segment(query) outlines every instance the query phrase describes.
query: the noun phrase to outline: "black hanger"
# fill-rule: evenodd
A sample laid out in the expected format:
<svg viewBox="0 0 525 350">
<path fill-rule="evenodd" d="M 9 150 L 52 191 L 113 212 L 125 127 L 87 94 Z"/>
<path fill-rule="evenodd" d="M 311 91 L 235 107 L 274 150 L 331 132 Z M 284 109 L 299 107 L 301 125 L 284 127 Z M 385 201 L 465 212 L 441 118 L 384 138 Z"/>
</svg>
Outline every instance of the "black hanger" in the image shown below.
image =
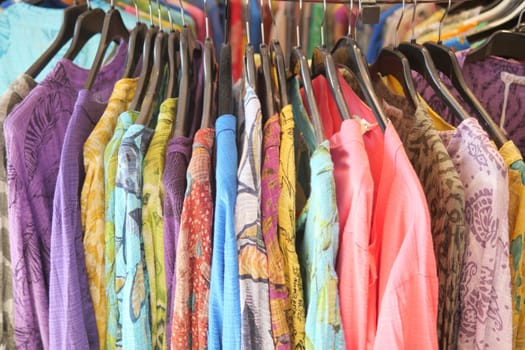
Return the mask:
<svg viewBox="0 0 525 350">
<path fill-rule="evenodd" d="M 229 42 L 229 1 L 225 0 L 225 14 L 226 12 L 224 27 L 224 43 L 221 44 L 219 61 L 218 84 L 218 115 L 227 115 L 225 114 L 233 115 L 234 111 L 233 100 L 233 89 L 232 91 L 233 84 L 232 69 L 231 46 Z"/>
<path fill-rule="evenodd" d="M 144 43 L 147 31 L 148 30 L 147 25 L 140 21 L 136 1 L 133 1 L 135 8 L 137 19 L 136 25 L 133 29 L 130 34 L 128 45 L 128 52 L 126 62 L 126 64 L 123 75 L 124 78 L 131 78 L 135 74 L 135 70 L 140 58 L 142 55 Z"/>
<path fill-rule="evenodd" d="M 60 50 L 74 35 L 76 23 L 79 18 L 79 16 L 87 10 L 88 6 L 84 4 L 82 5 L 77 5 L 66 8 L 63 13 L 63 20 L 62 25 L 58 34 L 54 41 L 42 55 L 27 69 L 25 73 L 33 78 L 36 78 L 52 59 Z"/>
<path fill-rule="evenodd" d="M 478 117 L 478 119 L 491 138 L 499 148 L 508 140 L 498 125 L 493 120 L 490 115 L 475 96 L 465 81 L 460 65 L 454 52 L 446 46 L 442 45 L 441 36 L 442 23 L 450 8 L 451 2 L 450 0 L 446 11 L 440 21 L 439 34 L 437 43 L 431 42 L 427 42 L 423 44 L 428 51 L 437 69 L 449 78 L 452 84 L 462 97 L 464 101 L 470 105 Z"/>
<path fill-rule="evenodd" d="M 159 31 L 159 27 L 155 26 L 153 23 L 152 11 L 151 6 L 151 2 L 149 2 L 150 18 L 150 27 L 146 33 L 142 57 L 143 61 L 142 64 L 142 68 L 137 85 L 134 96 L 130 105 L 129 109 L 133 111 L 140 111 L 144 99 L 146 94 L 151 75 L 154 58 L 154 48 L 155 38 Z"/>
<path fill-rule="evenodd" d="M 267 114 L 266 119 L 274 115 L 276 110 L 275 101 L 273 93 L 272 77 L 271 64 L 271 59 L 269 50 L 267 45 L 262 41 L 259 48 L 260 50 L 261 64 L 263 80 L 264 88 L 264 97 L 265 109 Z"/>
<path fill-rule="evenodd" d="M 166 90 L 166 98 L 173 98 L 178 96 L 179 92 L 178 88 L 179 80 L 178 82 L 179 61 L 180 39 L 180 32 L 177 30 L 172 30 L 169 35 L 168 40 L 168 61 L 169 71 L 168 82 Z"/>
<path fill-rule="evenodd" d="M 214 125 L 216 116 L 215 113 L 215 104 L 216 99 L 215 83 L 216 70 L 215 49 L 211 37 L 210 39 L 207 12 L 207 0 L 204 0 L 204 8 L 206 27 L 206 38 L 203 47 L 203 61 L 204 79 L 203 102 L 203 106 L 201 118 L 201 128 L 210 128 Z"/>
<path fill-rule="evenodd" d="M 112 0 L 111 6 L 105 16 L 100 42 L 98 48 L 92 67 L 90 71 L 85 85 L 85 89 L 90 90 L 94 83 L 101 66 L 106 52 L 110 44 L 118 39 L 128 42 L 129 38 L 129 32 L 124 23 L 120 13 L 115 7 Z"/>
<path fill-rule="evenodd" d="M 161 86 L 163 81 L 166 64 L 168 63 L 168 58 L 167 47 L 169 34 L 161 29 L 155 37 L 154 50 L 154 63 L 152 71 L 152 78 L 148 85 L 146 96 L 141 106 L 139 115 L 137 119 L 136 123 L 142 125 L 149 125 L 152 115 L 156 100 L 160 92 Z M 159 10 L 159 17 L 160 15 L 160 8 Z"/>
<path fill-rule="evenodd" d="M 287 71 L 286 73 L 285 60 L 284 55 L 282 49 L 278 40 L 272 40 L 270 44 L 270 51 L 273 57 L 273 63 L 277 69 L 277 86 L 278 86 L 281 108 L 289 104 L 289 100 L 286 79 Z M 271 1 L 268 2 L 271 3 Z"/>
<path fill-rule="evenodd" d="M 292 48 L 291 52 L 289 68 L 293 76 L 300 74 L 310 115 L 312 120 L 315 137 L 318 145 L 322 143 L 325 139 L 324 130 L 321 117 L 317 105 L 313 89 L 309 66 L 305 56 L 302 52 L 300 44 L 301 43 L 299 35 L 300 32 L 299 27 L 299 21 L 297 21 L 296 30 L 296 45 Z M 302 15 L 302 0 L 299 0 L 299 19 Z"/>
<path fill-rule="evenodd" d="M 79 17 L 75 25 L 75 32 L 70 46 L 63 57 L 70 60 L 74 60 L 74 59 L 85 45 L 95 34 L 99 34 L 103 29 L 105 13 L 101 8 L 90 9 L 88 4 L 88 11 L 83 12 Z"/>
</svg>

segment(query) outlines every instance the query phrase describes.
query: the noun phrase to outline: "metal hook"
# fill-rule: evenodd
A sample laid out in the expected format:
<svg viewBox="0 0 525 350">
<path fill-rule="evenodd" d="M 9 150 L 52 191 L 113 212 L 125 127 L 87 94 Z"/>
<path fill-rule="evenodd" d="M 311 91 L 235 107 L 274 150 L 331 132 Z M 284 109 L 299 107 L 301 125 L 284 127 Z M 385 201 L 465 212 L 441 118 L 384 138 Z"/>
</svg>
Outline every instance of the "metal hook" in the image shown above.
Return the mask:
<svg viewBox="0 0 525 350">
<path fill-rule="evenodd" d="M 272 23 L 272 29 L 275 30 L 276 28 L 276 24 L 273 14 L 272 4 L 272 0 L 269 0 L 268 2 L 270 14 L 271 19 Z"/>
<path fill-rule="evenodd" d="M 262 18 L 264 9 L 264 0 L 261 0 L 260 3 L 261 22 L 260 24 L 262 41 L 260 42 L 264 44 L 265 42 L 265 32 L 264 23 L 264 19 Z M 270 1 L 272 0 L 268 0 Z"/>
<path fill-rule="evenodd" d="M 158 14 L 158 18 L 160 31 L 163 31 L 163 26 L 162 22 L 161 9 L 160 0 L 157 0 Z"/>
<path fill-rule="evenodd" d="M 352 28 L 352 24 L 353 6 L 353 0 L 350 0 L 349 16 L 348 27 L 348 36 L 352 37 L 353 38 Z"/>
<path fill-rule="evenodd" d="M 140 19 L 139 15 L 138 6 L 136 0 L 134 0 L 132 1 L 135 9 L 135 11 L 137 23 L 140 23 Z"/>
<path fill-rule="evenodd" d="M 296 46 L 298 47 L 302 46 L 300 44 L 300 20 L 302 17 L 303 4 L 303 0 L 299 0 L 299 14 L 297 18 L 296 31 Z"/>
<path fill-rule="evenodd" d="M 323 0 L 323 15 L 321 24 L 320 28 L 321 40 L 321 46 L 324 47 L 325 45 L 325 20 L 326 16 L 327 6 L 326 0 Z"/>
<path fill-rule="evenodd" d="M 204 0 L 204 5 L 205 23 L 205 28 L 206 38 L 209 38 L 209 26 L 208 9 L 208 5 L 207 0 Z"/>
<path fill-rule="evenodd" d="M 250 24 L 249 26 L 250 18 L 250 4 L 249 0 L 246 0 L 245 13 L 245 22 L 247 41 L 246 45 L 251 45 L 251 41 Z"/>
<path fill-rule="evenodd" d="M 354 24 L 354 41 L 358 42 L 357 41 L 357 29 L 358 21 L 361 15 L 362 7 L 362 1 L 360 0 L 358 2 L 358 10 Z"/>
<path fill-rule="evenodd" d="M 87 8 L 91 10 L 92 9 L 90 0 L 86 0 L 87 4 Z"/>
<path fill-rule="evenodd" d="M 168 5 L 167 7 L 168 13 L 168 18 L 170 26 L 170 30 L 173 31 L 174 29 L 173 21 L 172 16 L 171 9 Z"/>
<path fill-rule="evenodd" d="M 515 29 L 517 31 L 518 31 L 524 14 L 525 12 L 525 7 L 520 13 L 518 19 Z"/>
<path fill-rule="evenodd" d="M 411 36 L 410 40 L 413 44 L 415 41 L 415 19 L 417 3 L 417 0 L 414 0 L 413 11 L 412 15 L 411 30 Z"/>
<path fill-rule="evenodd" d="M 148 0 L 148 8 L 149 10 L 150 24 L 152 28 L 154 26 L 153 19 L 152 7 L 151 0 Z"/>
<path fill-rule="evenodd" d="M 186 26 L 185 22 L 184 13 L 184 9 L 183 5 L 182 0 L 179 0 L 180 11 L 181 13 L 182 26 L 184 27 Z"/>
<path fill-rule="evenodd" d="M 394 38 L 394 47 L 397 47 L 398 45 L 398 34 L 400 26 L 401 23 L 404 16 L 405 8 L 405 0 L 402 0 L 402 3 L 401 14 L 400 14 L 398 22 L 396 26 L 396 30 Z"/>
<path fill-rule="evenodd" d="M 442 42 L 441 40 L 442 28 L 444 20 L 448 14 L 451 6 L 451 0 L 449 0 L 447 8 L 445 12 L 441 18 L 439 23 L 438 38 L 438 42 L 436 43 L 441 44 Z"/>
</svg>

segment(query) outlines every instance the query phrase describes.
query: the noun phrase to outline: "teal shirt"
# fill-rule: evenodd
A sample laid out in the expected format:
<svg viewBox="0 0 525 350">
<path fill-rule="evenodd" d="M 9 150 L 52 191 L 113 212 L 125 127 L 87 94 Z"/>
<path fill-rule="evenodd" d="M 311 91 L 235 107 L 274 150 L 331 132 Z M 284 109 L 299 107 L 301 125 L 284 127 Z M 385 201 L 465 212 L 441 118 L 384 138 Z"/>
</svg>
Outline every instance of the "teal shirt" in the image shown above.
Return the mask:
<svg viewBox="0 0 525 350">
<path fill-rule="evenodd" d="M 116 346 L 125 349 L 152 349 L 150 322 L 149 281 L 146 266 L 142 233 L 142 202 L 143 180 L 143 161 L 153 134 L 153 130 L 142 125 L 135 124 L 130 126 L 124 135 L 118 154 L 118 165 L 115 186 L 115 244 L 116 248 L 115 269 L 116 290 L 119 313 L 119 327 L 121 327 L 122 343 Z"/>
</svg>

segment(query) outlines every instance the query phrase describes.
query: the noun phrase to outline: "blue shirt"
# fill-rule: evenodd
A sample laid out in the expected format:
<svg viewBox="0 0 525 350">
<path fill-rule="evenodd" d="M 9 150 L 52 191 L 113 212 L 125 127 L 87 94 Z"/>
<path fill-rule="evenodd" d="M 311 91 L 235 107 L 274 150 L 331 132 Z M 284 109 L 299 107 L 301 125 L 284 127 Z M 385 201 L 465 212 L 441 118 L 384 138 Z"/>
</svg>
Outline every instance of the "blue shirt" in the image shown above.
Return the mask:
<svg viewBox="0 0 525 350">
<path fill-rule="evenodd" d="M 217 146 L 216 165 L 216 196 L 214 224 L 212 264 L 209 303 L 209 313 L 208 346 L 210 350 L 217 349 L 240 349 L 241 340 L 240 297 L 237 246 L 234 227 L 234 216 L 237 191 L 237 156 L 236 133 L 236 118 L 232 115 L 224 115 L 216 120 L 216 142 Z"/>
</svg>

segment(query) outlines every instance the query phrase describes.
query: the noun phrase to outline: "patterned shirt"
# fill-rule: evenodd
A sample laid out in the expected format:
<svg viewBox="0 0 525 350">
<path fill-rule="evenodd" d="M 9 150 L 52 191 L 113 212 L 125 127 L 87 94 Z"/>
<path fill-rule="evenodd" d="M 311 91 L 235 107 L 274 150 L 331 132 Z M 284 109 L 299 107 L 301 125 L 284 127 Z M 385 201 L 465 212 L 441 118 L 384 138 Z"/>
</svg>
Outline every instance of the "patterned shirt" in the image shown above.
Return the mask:
<svg viewBox="0 0 525 350">
<path fill-rule="evenodd" d="M 305 330 L 306 334 L 306 348 L 317 349 L 345 349 L 345 343 L 340 313 L 338 290 L 338 278 L 335 270 L 335 266 L 339 241 L 339 228 L 332 160 L 330 154 L 328 141 L 324 141 L 313 153 L 310 161 L 311 173 L 311 192 L 307 203 L 297 222 L 298 240 L 297 244 L 305 292 L 306 318 Z"/>
<path fill-rule="evenodd" d="M 144 178 L 142 219 L 143 221 L 142 234 L 144 241 L 144 248 L 146 264 L 149 279 L 152 340 L 153 349 L 165 349 L 166 339 L 165 327 L 166 323 L 166 278 L 164 268 L 163 208 L 164 194 L 164 187 L 162 181 L 162 175 L 164 171 L 166 148 L 176 114 L 177 99 L 171 98 L 166 100 L 161 104 L 156 127 L 152 140 L 144 159 Z"/>
<path fill-rule="evenodd" d="M 210 128 L 203 128 L 196 132 L 193 147 L 193 154 L 188 167 L 187 178 L 188 186 L 184 200 L 177 251 L 176 272 L 177 284 L 173 306 L 173 315 L 171 339 L 171 349 L 207 349 L 209 285 L 210 281 L 212 250 L 213 199 L 212 197 L 210 176 L 215 130 Z"/>
<path fill-rule="evenodd" d="M 278 237 L 283 259 L 283 269 L 288 295 L 287 311 L 288 325 L 290 333 L 290 341 L 292 349 L 304 349 L 304 328 L 305 318 L 303 294 L 303 289 L 299 263 L 295 245 L 295 219 L 296 215 L 295 210 L 296 175 L 294 141 L 294 118 L 291 105 L 287 105 L 280 112 L 281 138 L 279 153 L 279 168 L 278 172 L 280 193 L 278 207 Z"/>
<path fill-rule="evenodd" d="M 261 226 L 261 173 L 262 117 L 260 101 L 254 91 L 249 85 L 245 84 L 244 104 L 245 118 L 245 129 L 240 161 L 237 175 L 238 179 L 237 198 L 235 209 L 235 229 L 237 241 L 239 265 L 242 330 L 241 337 L 241 349 L 270 349 L 274 347 L 269 301 L 268 261 L 266 249 Z"/>
<path fill-rule="evenodd" d="M 126 349 L 152 349 L 150 325 L 149 290 L 149 284 L 144 255 L 144 245 L 142 235 L 142 219 L 143 161 L 154 131 L 137 123 L 130 126 L 124 134 L 118 152 L 118 166 L 115 181 L 115 291 L 117 295 L 117 303 L 119 311 L 118 328 L 121 332 L 122 339 L 120 345 L 117 340 L 117 346 Z"/>
<path fill-rule="evenodd" d="M 457 130 L 441 132 L 440 134 L 456 169 L 465 187 L 465 217 L 468 228 L 460 289 L 460 303 L 461 315 L 459 323 L 459 347 L 469 347 L 510 349 L 512 345 L 512 305 L 510 285 L 511 281 L 509 261 L 508 206 L 508 176 L 505 164 L 495 147 L 491 143 L 487 135 L 474 118 L 467 118 L 458 126 Z"/>
<path fill-rule="evenodd" d="M 236 118 L 232 115 L 223 115 L 216 120 L 216 198 L 214 214 L 213 249 L 211 271 L 209 306 L 209 324 L 208 345 L 210 350 L 231 349 L 240 349 L 241 339 L 241 332 L 239 278 L 237 246 L 234 229 L 234 214 L 237 192 L 237 167 Z"/>
<path fill-rule="evenodd" d="M 85 179 L 82 189 L 80 199 L 82 230 L 84 234 L 84 251 L 88 281 L 97 325 L 100 349 L 105 350 L 106 346 L 107 312 L 107 307 L 104 256 L 105 248 L 105 210 L 104 171 L 104 151 L 114 132 L 119 115 L 127 110 L 134 94 L 138 80 L 139 79 L 123 79 L 116 82 L 107 106 L 102 116 L 84 144 L 84 157 Z"/>
<path fill-rule="evenodd" d="M 115 265 L 116 251 L 115 228 L 115 208 L 116 204 L 115 195 L 115 185 L 118 161 L 118 152 L 124 134 L 127 130 L 134 122 L 138 116 L 138 112 L 123 112 L 118 119 L 114 134 L 106 147 L 104 154 L 104 182 L 105 204 L 105 242 L 104 246 L 105 270 L 105 282 L 107 306 L 107 322 L 106 345 L 107 349 L 112 350 L 116 348 L 116 344 L 121 342 L 121 331 L 117 330 L 120 316 L 117 303 Z"/>
<path fill-rule="evenodd" d="M 15 309 L 15 332 L 17 347 L 22 348 L 49 347 L 48 287 L 50 266 L 50 238 L 53 201 L 63 140 L 78 92 L 83 86 L 89 72 L 75 65 L 70 61 L 61 59 L 44 81 L 34 88 L 9 116 L 4 125 L 4 132 L 6 140 L 8 175 L 8 207 Z M 119 49 L 112 61 L 100 70 L 93 91 L 113 88 L 115 77 L 121 72 L 126 53 L 126 45 L 120 45 Z"/>
<path fill-rule="evenodd" d="M 4 346 L 8 349 L 15 349 L 14 328 L 12 277 L 11 257 L 9 243 L 8 206 L 8 196 L 5 146 L 3 126 L 5 119 L 14 107 L 23 100 L 36 85 L 36 82 L 29 76 L 23 74 L 15 79 L 0 98 L 0 308 L 1 312 L 0 317 L 0 347 Z"/>
</svg>

